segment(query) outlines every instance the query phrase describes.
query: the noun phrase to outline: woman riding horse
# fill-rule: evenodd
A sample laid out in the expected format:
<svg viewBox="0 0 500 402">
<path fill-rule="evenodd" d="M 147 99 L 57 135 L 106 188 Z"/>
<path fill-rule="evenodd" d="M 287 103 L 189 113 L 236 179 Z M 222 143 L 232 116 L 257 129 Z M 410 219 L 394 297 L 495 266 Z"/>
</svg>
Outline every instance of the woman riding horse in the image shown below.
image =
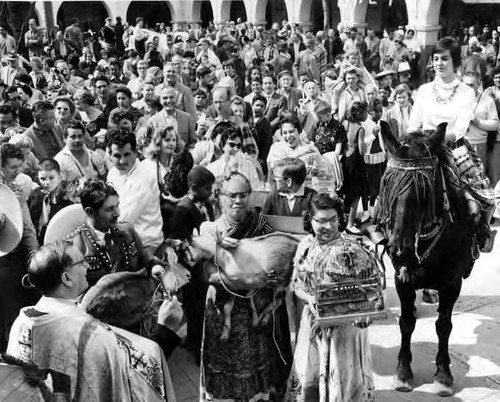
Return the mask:
<svg viewBox="0 0 500 402">
<path fill-rule="evenodd" d="M 460 46 L 452 37 L 445 37 L 438 42 L 433 52 L 433 62 L 436 73 L 435 80 L 420 87 L 410 118 L 409 133 L 418 131 L 433 132 L 440 123 L 448 123 L 445 136 L 446 145 L 452 150 L 452 155 L 448 158 L 451 168 L 456 167 L 460 178 L 461 187 L 465 189 L 465 194 L 471 215 L 475 216 L 477 224 L 475 230 L 479 247 L 483 252 L 491 252 L 496 231 L 492 232 L 489 226 L 494 210 L 494 195 L 484 171 L 481 160 L 468 142 L 464 137 L 474 116 L 475 94 L 473 89 L 461 82 L 455 72 L 460 65 Z M 448 170 L 444 170 L 445 177 L 450 181 Z"/>
</svg>

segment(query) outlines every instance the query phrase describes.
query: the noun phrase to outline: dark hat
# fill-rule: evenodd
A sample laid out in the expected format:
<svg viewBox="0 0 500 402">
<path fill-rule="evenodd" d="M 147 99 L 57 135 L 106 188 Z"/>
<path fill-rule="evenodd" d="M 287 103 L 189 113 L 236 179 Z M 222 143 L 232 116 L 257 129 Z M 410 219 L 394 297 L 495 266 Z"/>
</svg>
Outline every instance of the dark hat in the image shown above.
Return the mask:
<svg viewBox="0 0 500 402">
<path fill-rule="evenodd" d="M 176 36 L 174 40 L 174 44 L 181 43 L 183 43 L 183 40 L 181 36 Z"/>
<path fill-rule="evenodd" d="M 287 43 L 283 40 L 279 40 L 276 45 L 277 48 L 280 52 L 288 49 L 288 47 Z"/>
<path fill-rule="evenodd" d="M 109 274 L 102 277 L 84 296 L 81 303 L 81 308 L 92 316 L 110 325 L 125 326 L 130 326 L 139 322 L 142 315 L 147 308 L 155 289 L 155 284 L 148 275 L 145 268 L 136 272 L 122 272 Z"/>
<path fill-rule="evenodd" d="M 209 170 L 204 167 L 200 166 L 196 166 L 190 170 L 187 176 L 188 187 L 199 186 L 215 182 L 215 178 L 213 174 Z"/>
<path fill-rule="evenodd" d="M 278 80 L 285 76 L 289 76 L 293 77 L 293 73 L 291 71 L 287 70 L 282 70 L 278 75 Z"/>
</svg>

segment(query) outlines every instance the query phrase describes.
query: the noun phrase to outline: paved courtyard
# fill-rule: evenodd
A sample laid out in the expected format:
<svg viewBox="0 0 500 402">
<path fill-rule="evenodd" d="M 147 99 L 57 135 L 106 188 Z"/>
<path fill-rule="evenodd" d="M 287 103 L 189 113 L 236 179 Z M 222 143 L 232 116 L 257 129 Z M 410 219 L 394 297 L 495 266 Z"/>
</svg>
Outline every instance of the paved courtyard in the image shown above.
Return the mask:
<svg viewBox="0 0 500 402">
<path fill-rule="evenodd" d="M 428 402 L 444 400 L 451 402 L 500 402 L 500 241 L 498 237 L 492 254 L 483 254 L 477 263 L 470 277 L 464 282 L 461 295 L 455 307 L 453 318 L 453 329 L 450 340 L 450 354 L 455 382 L 455 396 L 444 399 L 433 394 L 434 361 L 437 351 L 437 336 L 435 332 L 436 305 L 419 304 L 418 309 L 418 320 L 412 343 L 413 367 L 416 389 L 410 393 L 399 393 L 392 389 L 392 377 L 395 369 L 400 340 L 398 323 L 399 303 L 394 286 L 392 268 L 388 273 L 387 305 L 389 309 L 388 319 L 374 323 L 369 329 L 372 348 L 377 398 L 378 402 Z M 174 385 L 179 402 L 198 401 L 199 370 L 190 354 L 179 348 L 169 361 Z M 417 303 L 421 300 L 420 294 Z"/>
</svg>

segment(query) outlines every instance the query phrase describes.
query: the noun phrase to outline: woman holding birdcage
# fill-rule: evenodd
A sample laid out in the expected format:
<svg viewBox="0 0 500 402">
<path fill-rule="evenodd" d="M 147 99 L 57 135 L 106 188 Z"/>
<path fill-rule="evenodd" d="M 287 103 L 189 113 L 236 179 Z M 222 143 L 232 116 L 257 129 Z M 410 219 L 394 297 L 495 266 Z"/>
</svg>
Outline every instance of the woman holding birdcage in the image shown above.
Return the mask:
<svg viewBox="0 0 500 402">
<path fill-rule="evenodd" d="M 325 311 L 319 304 L 320 300 L 319 293 L 321 289 L 327 289 L 329 284 L 350 283 L 378 272 L 377 261 L 367 249 L 358 242 L 345 237 L 341 232 L 346 227 L 343 209 L 343 202 L 336 196 L 320 193 L 313 198 L 310 211 L 305 217 L 305 225 L 311 234 L 302 240 L 297 249 L 291 286 L 296 296 L 304 302 L 304 306 L 296 344 L 293 367 L 289 382 L 289 401 L 309 401 L 362 402 L 375 400 L 370 349 L 366 327 L 371 323 L 369 318 L 346 320 L 336 322 L 332 320 L 333 324 L 324 326 L 320 322 Z"/>
</svg>

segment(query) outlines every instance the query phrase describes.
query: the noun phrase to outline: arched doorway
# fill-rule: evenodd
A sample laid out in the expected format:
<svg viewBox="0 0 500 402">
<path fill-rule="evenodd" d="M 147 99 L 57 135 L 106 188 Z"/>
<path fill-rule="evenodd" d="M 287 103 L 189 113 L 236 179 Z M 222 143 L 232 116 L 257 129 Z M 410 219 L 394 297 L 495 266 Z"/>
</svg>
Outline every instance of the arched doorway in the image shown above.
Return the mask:
<svg viewBox="0 0 500 402">
<path fill-rule="evenodd" d="M 214 20 L 213 11 L 212 6 L 210 1 L 206 0 L 201 2 L 201 26 L 204 28 L 208 27 L 210 22 Z"/>
<path fill-rule="evenodd" d="M 167 25 L 171 25 L 172 17 L 171 11 L 169 5 L 166 1 L 132 1 L 127 10 L 127 22 L 131 25 L 135 26 L 136 22 L 136 18 L 140 17 L 144 18 L 145 26 L 150 28 L 154 27 L 156 23 L 164 22 Z"/>
<path fill-rule="evenodd" d="M 285 2 L 284 0 L 268 0 L 267 2 L 265 18 L 267 22 L 268 28 L 272 28 L 271 27 L 273 23 L 280 23 L 284 20 L 288 20 L 288 14 Z"/>
<path fill-rule="evenodd" d="M 243 22 L 247 20 L 247 15 L 245 6 L 244 1 L 240 0 L 233 0 L 231 1 L 230 14 L 230 20 L 235 22 L 238 18 L 242 18 Z"/>
<path fill-rule="evenodd" d="M 482 27 L 487 23 L 490 27 L 490 31 L 497 28 L 500 24 L 500 6 L 497 2 L 485 3 L 477 3 L 476 1 L 464 0 L 458 3 L 452 0 L 443 0 L 441 8 L 439 21 L 442 28 L 443 34 L 449 34 L 452 28 L 466 27 L 475 26 L 477 34 L 482 34 Z"/>
<path fill-rule="evenodd" d="M 391 27 L 396 28 L 400 26 L 406 26 L 408 23 L 408 17 L 407 8 L 405 0 L 379 0 L 378 2 L 381 9 L 381 14 L 382 27 L 385 28 Z"/>
<path fill-rule="evenodd" d="M 90 29 L 94 31 L 99 31 L 104 24 L 105 18 L 109 16 L 109 13 L 104 2 L 98 1 L 86 1 L 84 2 L 64 1 L 60 7 L 57 14 L 57 21 L 59 26 L 64 28 L 71 24 L 71 19 L 77 17 L 80 22 L 80 27 L 84 32 Z"/>
<path fill-rule="evenodd" d="M 311 3 L 311 11 L 310 20 L 312 24 L 312 27 L 315 31 L 324 29 L 325 16 L 324 12 L 323 3 L 324 0 L 312 0 Z"/>
</svg>

